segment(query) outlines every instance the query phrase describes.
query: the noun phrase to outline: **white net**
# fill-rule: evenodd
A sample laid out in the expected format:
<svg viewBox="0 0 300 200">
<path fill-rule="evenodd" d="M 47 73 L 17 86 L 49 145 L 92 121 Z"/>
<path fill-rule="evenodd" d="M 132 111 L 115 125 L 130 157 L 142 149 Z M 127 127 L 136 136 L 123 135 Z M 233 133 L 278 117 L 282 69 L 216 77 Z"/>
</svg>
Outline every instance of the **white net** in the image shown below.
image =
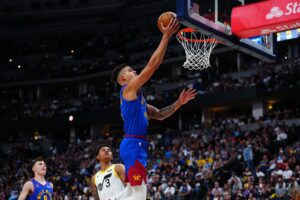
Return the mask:
<svg viewBox="0 0 300 200">
<path fill-rule="evenodd" d="M 217 44 L 218 42 L 217 40 L 205 35 L 190 28 L 189 28 L 181 30 L 177 35 L 177 40 L 181 43 L 185 51 L 186 55 L 186 60 L 183 65 L 183 67 L 188 69 L 191 70 L 201 70 L 206 69 L 210 67 L 210 56 L 212 52 L 212 51 Z"/>
</svg>

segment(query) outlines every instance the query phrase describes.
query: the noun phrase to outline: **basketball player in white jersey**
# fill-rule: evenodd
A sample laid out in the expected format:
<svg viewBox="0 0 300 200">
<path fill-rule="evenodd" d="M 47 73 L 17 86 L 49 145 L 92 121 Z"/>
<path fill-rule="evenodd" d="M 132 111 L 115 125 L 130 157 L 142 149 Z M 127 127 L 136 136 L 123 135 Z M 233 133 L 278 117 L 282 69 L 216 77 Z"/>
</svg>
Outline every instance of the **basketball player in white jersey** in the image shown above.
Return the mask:
<svg viewBox="0 0 300 200">
<path fill-rule="evenodd" d="M 111 200 L 120 199 L 120 197 L 117 197 L 124 189 L 125 172 L 125 168 L 123 164 L 113 164 L 110 162 L 114 159 L 113 158 L 112 152 L 109 146 L 105 144 L 103 144 L 99 146 L 97 155 L 97 159 L 100 163 L 100 165 L 101 169 L 92 177 L 92 181 L 91 183 L 93 195 L 95 200 Z"/>
</svg>

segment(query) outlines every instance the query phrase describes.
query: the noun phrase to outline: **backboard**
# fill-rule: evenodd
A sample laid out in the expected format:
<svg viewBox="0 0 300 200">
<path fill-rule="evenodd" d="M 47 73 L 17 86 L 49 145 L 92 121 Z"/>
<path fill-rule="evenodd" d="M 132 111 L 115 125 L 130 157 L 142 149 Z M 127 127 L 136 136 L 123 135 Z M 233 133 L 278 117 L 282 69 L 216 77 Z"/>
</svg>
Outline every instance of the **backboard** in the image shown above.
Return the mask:
<svg viewBox="0 0 300 200">
<path fill-rule="evenodd" d="M 275 34 L 270 34 L 262 36 L 258 36 L 254 38 L 242 39 L 237 37 L 232 34 L 230 25 L 231 13 L 233 7 L 245 5 L 245 3 L 254 3 L 255 0 L 249 1 L 251 0 L 176 0 L 176 12 L 178 20 L 184 25 L 195 29 L 198 31 L 217 39 L 227 46 L 238 50 L 253 56 L 259 59 L 264 61 L 271 62 L 276 59 L 275 51 L 276 43 L 276 38 Z"/>
</svg>

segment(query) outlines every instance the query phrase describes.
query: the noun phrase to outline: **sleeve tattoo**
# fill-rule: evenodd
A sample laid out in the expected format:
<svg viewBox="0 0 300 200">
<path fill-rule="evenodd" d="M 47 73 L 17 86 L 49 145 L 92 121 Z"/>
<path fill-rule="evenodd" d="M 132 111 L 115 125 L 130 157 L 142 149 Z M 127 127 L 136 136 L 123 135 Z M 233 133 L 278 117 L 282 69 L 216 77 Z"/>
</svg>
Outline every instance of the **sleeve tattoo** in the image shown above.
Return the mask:
<svg viewBox="0 0 300 200">
<path fill-rule="evenodd" d="M 160 109 L 158 109 L 151 105 L 147 104 L 147 113 L 149 118 L 151 119 L 151 118 L 159 120 L 163 120 L 169 117 L 173 114 L 174 114 L 176 110 L 180 107 L 180 104 L 177 100 L 176 102 L 164 108 Z"/>
</svg>

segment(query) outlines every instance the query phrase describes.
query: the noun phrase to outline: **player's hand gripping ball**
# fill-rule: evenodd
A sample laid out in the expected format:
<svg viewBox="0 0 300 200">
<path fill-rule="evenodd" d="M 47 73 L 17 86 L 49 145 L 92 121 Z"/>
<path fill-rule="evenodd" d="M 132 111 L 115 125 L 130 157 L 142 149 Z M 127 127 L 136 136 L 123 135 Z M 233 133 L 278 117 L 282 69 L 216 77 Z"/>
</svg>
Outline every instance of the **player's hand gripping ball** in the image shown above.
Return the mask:
<svg viewBox="0 0 300 200">
<path fill-rule="evenodd" d="M 176 14 L 173 12 L 165 12 L 161 14 L 158 19 L 157 24 L 158 27 L 161 32 L 162 32 L 162 24 L 165 28 L 168 25 L 172 18 L 176 18 Z"/>
</svg>

